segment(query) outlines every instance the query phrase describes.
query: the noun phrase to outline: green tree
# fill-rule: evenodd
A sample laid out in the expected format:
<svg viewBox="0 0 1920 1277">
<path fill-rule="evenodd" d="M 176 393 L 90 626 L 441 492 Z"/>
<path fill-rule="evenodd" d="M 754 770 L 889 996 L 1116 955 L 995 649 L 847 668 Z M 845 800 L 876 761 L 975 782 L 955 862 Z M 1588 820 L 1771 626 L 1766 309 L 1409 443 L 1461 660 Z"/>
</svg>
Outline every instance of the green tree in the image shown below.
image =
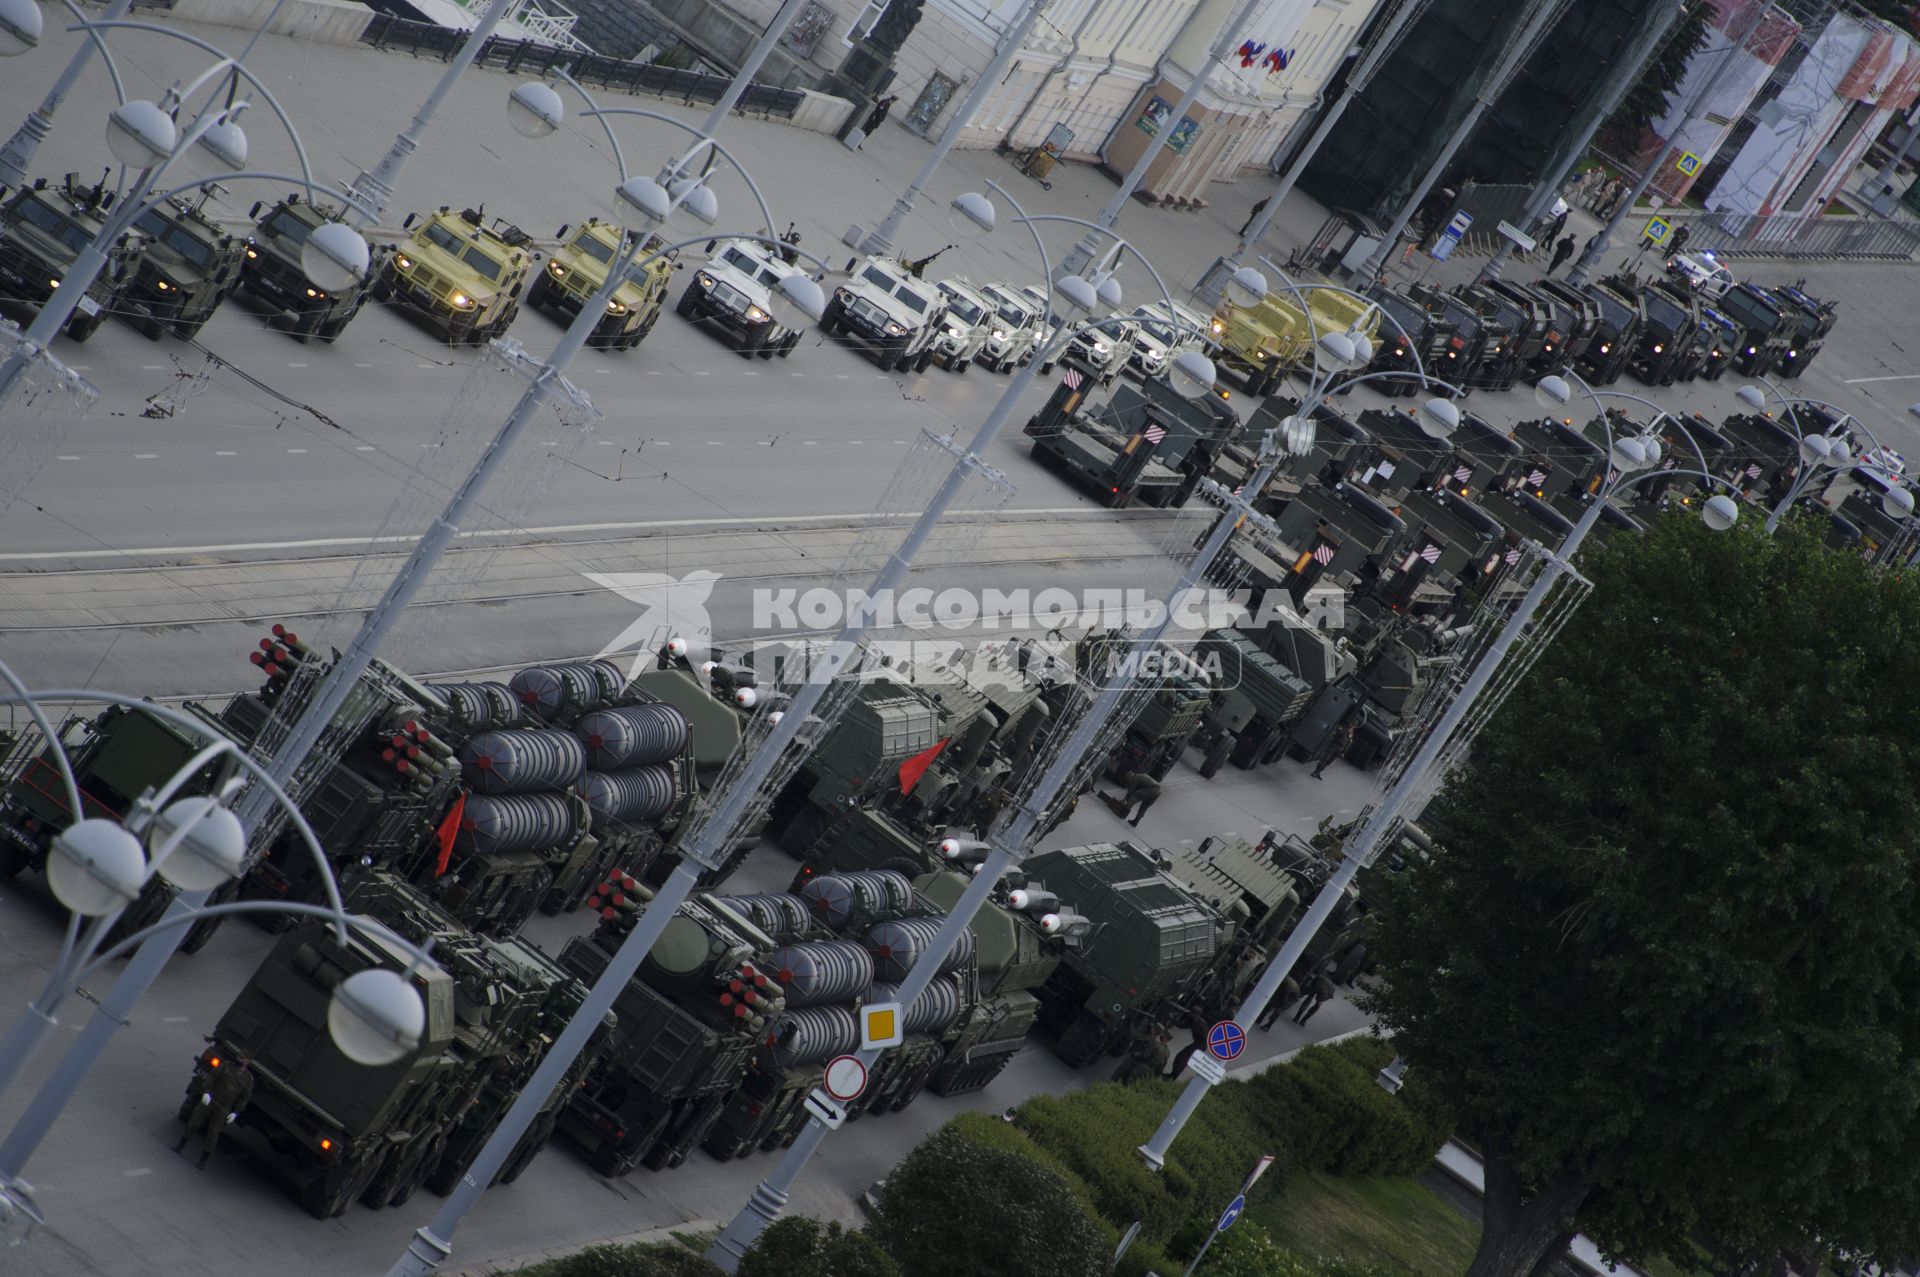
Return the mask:
<svg viewBox="0 0 1920 1277">
<path fill-rule="evenodd" d="M 874 1240 L 863 1232 L 844 1229 L 838 1222 L 824 1225 L 810 1218 L 796 1216 L 780 1219 L 766 1230 L 742 1259 L 736 1277 L 901 1277 L 900 1270 Z"/>
<path fill-rule="evenodd" d="M 1827 550 L 1792 521 L 1770 540 L 1750 521 L 1721 536 L 1678 516 L 1582 556 L 1594 592 L 1490 724 L 1423 821 L 1447 850 L 1403 877 L 1377 932 L 1380 987 L 1370 1007 L 1486 1156 L 1485 1232 L 1469 1277 L 1521 1277 L 1576 1224 L 1618 1256 L 1689 1258 L 1685 1235 L 1702 1227 L 1729 1252 L 1756 1255 L 1805 1236 L 1872 1257 L 1917 1251 L 1920 1235 L 1920 884 L 1914 838 L 1920 819 L 1920 582 Z"/>
<path fill-rule="evenodd" d="M 971 1141 L 950 1129 L 940 1130 L 917 1147 L 888 1177 L 880 1195 L 874 1232 L 901 1270 L 916 1277 L 1098 1277 L 1106 1272 L 1109 1255 L 1101 1228 L 1060 1176 L 1031 1158 Z"/>
</svg>

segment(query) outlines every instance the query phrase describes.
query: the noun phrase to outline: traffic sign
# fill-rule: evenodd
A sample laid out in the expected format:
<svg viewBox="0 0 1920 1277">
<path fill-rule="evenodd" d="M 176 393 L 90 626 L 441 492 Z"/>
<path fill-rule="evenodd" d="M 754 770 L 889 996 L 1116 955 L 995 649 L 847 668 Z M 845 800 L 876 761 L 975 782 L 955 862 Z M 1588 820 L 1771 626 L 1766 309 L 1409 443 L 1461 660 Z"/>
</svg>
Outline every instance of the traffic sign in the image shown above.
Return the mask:
<svg viewBox="0 0 1920 1277">
<path fill-rule="evenodd" d="M 825 1071 L 823 1082 L 824 1088 L 833 1099 L 843 1102 L 854 1100 L 862 1094 L 868 1081 L 868 1071 L 866 1066 L 858 1057 L 851 1055 L 840 1055 L 830 1061 Z"/>
<path fill-rule="evenodd" d="M 1665 243 L 1669 236 L 1672 228 L 1670 223 L 1664 219 L 1656 217 L 1650 219 L 1644 233 L 1644 238 L 1656 245 Z"/>
<path fill-rule="evenodd" d="M 1245 1195 L 1240 1195 L 1230 1202 L 1220 1217 L 1216 1228 L 1217 1232 L 1223 1233 L 1232 1227 L 1244 1210 L 1246 1203 Z"/>
<path fill-rule="evenodd" d="M 1519 228 L 1503 220 L 1496 225 L 1496 232 L 1514 244 L 1517 251 L 1527 253 L 1534 251 L 1538 246 L 1536 241 Z"/>
<path fill-rule="evenodd" d="M 1224 1020 L 1212 1026 L 1207 1035 L 1207 1048 L 1212 1055 L 1223 1061 L 1230 1061 L 1242 1054 L 1246 1044 L 1246 1033 L 1240 1025 L 1231 1020 Z"/>
<path fill-rule="evenodd" d="M 1682 154 L 1678 159 L 1675 166 L 1679 172 L 1686 176 L 1691 177 L 1697 173 L 1702 163 L 1701 159 L 1697 154 L 1687 151 Z"/>
<path fill-rule="evenodd" d="M 900 1045 L 904 1039 L 902 1009 L 900 1002 L 871 1003 L 861 1009 L 862 1050 L 889 1048 Z"/>
<path fill-rule="evenodd" d="M 1196 1052 L 1190 1057 L 1188 1067 L 1193 1073 L 1211 1085 L 1217 1085 L 1225 1079 L 1226 1073 L 1225 1065 L 1213 1054 Z"/>
<path fill-rule="evenodd" d="M 843 1125 L 847 1117 L 846 1111 L 841 1105 L 825 1092 L 818 1088 L 809 1093 L 803 1106 L 809 1115 L 819 1120 L 831 1130 L 837 1130 Z"/>
</svg>

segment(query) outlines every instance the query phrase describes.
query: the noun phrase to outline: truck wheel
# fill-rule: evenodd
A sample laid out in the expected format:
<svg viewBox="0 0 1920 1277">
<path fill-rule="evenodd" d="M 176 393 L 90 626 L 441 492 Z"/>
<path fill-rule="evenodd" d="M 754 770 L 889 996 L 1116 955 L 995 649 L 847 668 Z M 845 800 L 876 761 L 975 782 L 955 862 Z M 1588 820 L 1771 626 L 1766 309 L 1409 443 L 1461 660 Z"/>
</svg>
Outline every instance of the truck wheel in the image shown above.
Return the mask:
<svg viewBox="0 0 1920 1277">
<path fill-rule="evenodd" d="M 105 313 L 103 311 L 92 316 L 88 316 L 77 313 L 69 319 L 66 328 L 68 337 L 76 343 L 84 343 L 98 327 Z"/>
<path fill-rule="evenodd" d="M 691 319 L 694 315 L 695 303 L 695 286 L 690 284 L 677 301 L 674 308 L 677 315 L 683 318 Z"/>
<path fill-rule="evenodd" d="M 356 306 L 345 313 L 321 325 L 317 331 L 317 335 L 324 342 L 331 344 L 335 342 L 357 313 L 358 307 Z"/>
<path fill-rule="evenodd" d="M 844 316 L 844 306 L 837 299 L 828 301 L 820 321 L 821 328 L 830 335 L 836 334 L 840 329 Z"/>
<path fill-rule="evenodd" d="M 180 946 L 180 951 L 189 955 L 195 954 L 204 948 L 218 930 L 225 919 L 221 916 L 218 915 L 198 921 L 189 929 Z"/>
<path fill-rule="evenodd" d="M 1050 375 L 1055 365 L 1052 361 L 1041 364 L 1038 375 L 1042 377 Z"/>
<path fill-rule="evenodd" d="M 763 338 L 756 351 L 759 357 L 764 360 L 771 360 L 780 350 L 780 342 L 769 340 Z"/>
<path fill-rule="evenodd" d="M 949 369 L 957 375 L 964 375 L 968 369 L 972 361 L 971 360 L 963 359 Z"/>
<path fill-rule="evenodd" d="M 765 342 L 766 334 L 764 328 L 753 330 L 741 339 L 740 344 L 735 347 L 736 352 L 744 358 L 750 358 L 757 354 Z"/>
<path fill-rule="evenodd" d="M 376 280 L 370 290 L 373 300 L 377 303 L 384 304 L 391 301 L 394 295 L 391 280 L 384 271 Z"/>
<path fill-rule="evenodd" d="M 150 313 L 143 311 L 139 311 L 135 320 L 135 325 L 140 333 L 150 341 L 158 341 L 167 331 L 166 326 L 157 318 Z"/>
<path fill-rule="evenodd" d="M 879 371 L 886 372 L 894 369 L 902 353 L 890 346 L 881 350 L 876 359 L 876 365 Z"/>
<path fill-rule="evenodd" d="M 933 348 L 929 346 L 921 352 L 914 364 L 914 372 L 923 373 L 930 367 L 933 357 Z"/>
<path fill-rule="evenodd" d="M 173 327 L 173 331 L 177 338 L 184 342 L 192 342 L 211 316 L 213 307 L 210 307 L 195 320 L 178 322 Z"/>
<path fill-rule="evenodd" d="M 544 309 L 550 299 L 550 277 L 546 271 L 542 270 L 537 275 L 528 289 L 525 302 L 531 307 L 538 309 Z"/>
<path fill-rule="evenodd" d="M 779 357 L 783 359 L 789 357 L 798 344 L 802 334 L 796 329 L 780 344 Z"/>
</svg>

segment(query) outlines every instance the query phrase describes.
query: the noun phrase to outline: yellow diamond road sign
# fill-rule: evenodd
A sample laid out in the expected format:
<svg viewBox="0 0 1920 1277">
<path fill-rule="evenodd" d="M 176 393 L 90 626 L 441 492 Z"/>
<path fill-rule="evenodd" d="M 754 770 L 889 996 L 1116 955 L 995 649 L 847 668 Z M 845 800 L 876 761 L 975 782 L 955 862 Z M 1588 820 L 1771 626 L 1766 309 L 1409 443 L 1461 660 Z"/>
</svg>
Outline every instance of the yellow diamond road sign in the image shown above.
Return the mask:
<svg viewBox="0 0 1920 1277">
<path fill-rule="evenodd" d="M 1684 175 L 1690 177 L 1697 173 L 1702 163 L 1701 158 L 1696 154 L 1689 151 L 1683 153 L 1676 162 L 1676 168 Z"/>
<path fill-rule="evenodd" d="M 871 1004 L 861 1009 L 862 1050 L 899 1046 L 903 1040 L 901 1005 L 898 1001 Z"/>
<path fill-rule="evenodd" d="M 1671 231 L 1671 224 L 1666 220 L 1659 218 L 1651 218 L 1648 223 L 1645 232 L 1645 238 L 1655 244 L 1665 243 Z"/>
</svg>

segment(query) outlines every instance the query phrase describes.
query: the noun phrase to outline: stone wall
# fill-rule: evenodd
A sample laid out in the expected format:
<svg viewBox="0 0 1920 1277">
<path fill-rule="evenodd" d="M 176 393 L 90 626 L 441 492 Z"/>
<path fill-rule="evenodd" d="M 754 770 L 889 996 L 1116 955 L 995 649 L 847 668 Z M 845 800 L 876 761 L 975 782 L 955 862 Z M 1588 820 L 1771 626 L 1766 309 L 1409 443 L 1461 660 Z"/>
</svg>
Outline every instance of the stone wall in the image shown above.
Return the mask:
<svg viewBox="0 0 1920 1277">
<path fill-rule="evenodd" d="M 289 0 L 267 30 L 273 33 L 337 44 L 356 43 L 375 15 L 371 9 L 356 0 Z M 170 12 L 178 20 L 256 30 L 273 6 L 272 0 L 173 0 Z"/>
</svg>

